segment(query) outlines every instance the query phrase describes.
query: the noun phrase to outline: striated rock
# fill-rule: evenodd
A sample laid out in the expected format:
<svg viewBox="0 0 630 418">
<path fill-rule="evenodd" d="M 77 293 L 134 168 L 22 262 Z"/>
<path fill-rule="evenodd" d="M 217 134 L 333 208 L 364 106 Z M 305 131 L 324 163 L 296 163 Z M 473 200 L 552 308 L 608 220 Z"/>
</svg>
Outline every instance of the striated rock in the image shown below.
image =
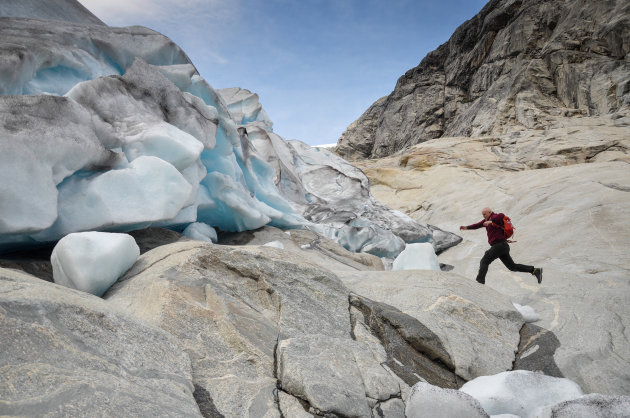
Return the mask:
<svg viewBox="0 0 630 418">
<path fill-rule="evenodd" d="M 403 401 L 399 399 L 394 398 L 380 404 L 377 404 L 372 410 L 372 416 L 381 418 L 396 417 L 405 417 L 405 405 Z"/>
<path fill-rule="evenodd" d="M 336 152 L 347 159 L 382 157 L 424 141 L 445 136 L 470 136 L 493 135 L 530 129 L 544 129 L 558 117 L 603 115 L 614 112 L 630 104 L 630 66 L 626 58 L 630 48 L 630 5 L 624 1 L 593 2 L 586 0 L 567 2 L 560 0 L 544 1 L 492 0 L 474 17 L 460 26 L 448 41 L 426 56 L 419 65 L 400 77 L 393 92 L 375 103 L 345 131 L 339 141 Z"/>
<path fill-rule="evenodd" d="M 232 247 L 189 241 L 162 246 L 143 254 L 136 264 L 105 296 L 108 303 L 120 307 L 174 335 L 191 358 L 193 380 L 198 392 L 204 394 L 205 404 L 214 406 L 219 413 L 228 416 L 280 416 L 278 387 L 305 404 L 304 412 L 312 408 L 318 415 L 350 410 L 350 403 L 344 399 L 352 393 L 353 404 L 364 405 L 361 410 L 369 417 L 372 407 L 393 397 L 400 397 L 400 385 L 387 369 L 383 368 L 367 344 L 353 339 L 349 311 L 349 292 L 332 272 L 301 261 L 299 255 L 283 250 L 262 246 Z M 283 396 L 285 408 L 297 408 L 296 403 Z M 300 357 L 302 350 L 320 355 Z M 209 415 L 212 411 L 201 409 L 202 414 Z M 333 373 L 324 375 L 322 369 Z"/>
<path fill-rule="evenodd" d="M 306 411 L 298 399 L 282 391 L 278 392 L 279 407 L 281 412 L 283 416 L 287 417 L 304 418 L 312 418 L 315 416 L 310 413 Z"/>
<path fill-rule="evenodd" d="M 479 376 L 492 374 L 511 369 L 520 338 L 519 331 L 523 323 L 522 318 L 506 296 L 453 273 L 418 270 L 379 272 L 338 272 L 344 284 L 354 292 L 376 301 L 394 306 L 404 313 L 414 318 L 430 331 L 430 340 L 435 340 L 435 349 L 428 352 L 432 358 L 437 358 L 447 366 L 451 366 L 458 377 L 464 380 L 469 380 Z M 399 326 L 401 334 L 407 333 L 409 338 L 424 338 L 414 329 L 406 331 Z M 448 355 L 441 354 L 440 345 Z"/>
<path fill-rule="evenodd" d="M 316 335 L 286 339 L 278 343 L 278 352 L 277 373 L 282 389 L 308 401 L 310 405 L 320 411 L 324 411 L 342 416 L 370 417 L 372 412 L 367 398 L 377 401 L 385 401 L 395 396 L 400 396 L 400 389 L 396 381 L 375 360 L 369 350 L 362 344 L 355 342 L 349 345 L 347 340 Z"/>
<path fill-rule="evenodd" d="M 200 416 L 199 409 L 195 403 L 189 358 L 180 348 L 177 340 L 167 333 L 115 309 L 98 297 L 49 283 L 25 274 L 0 268 L 0 381 L 0 409 L 3 415 L 18 416 L 130 416 L 147 414 L 158 416 Z"/>
<path fill-rule="evenodd" d="M 455 368 L 450 355 L 444 347 L 439 337 L 415 318 L 402 312 L 394 307 L 380 302 L 376 302 L 364 297 L 353 295 L 350 300 L 352 307 L 350 311 L 354 334 L 356 339 L 368 345 L 376 357 L 399 377 L 406 386 L 413 386 L 419 379 L 441 387 L 458 388 L 460 380 L 454 372 Z"/>
<path fill-rule="evenodd" d="M 554 355 L 560 343 L 556 335 L 552 332 L 535 325 L 526 323 L 521 329 L 520 334 L 521 337 L 518 350 L 514 364 L 513 370 L 528 370 L 542 373 L 548 376 L 559 377 L 564 377 L 554 360 Z"/>
<path fill-rule="evenodd" d="M 585 417 L 595 417 L 622 418 L 627 416 L 630 409 L 630 396 L 609 396 L 598 394 L 590 394 L 575 399 L 562 402 L 537 412 L 536 418 L 562 418 Z"/>
</svg>

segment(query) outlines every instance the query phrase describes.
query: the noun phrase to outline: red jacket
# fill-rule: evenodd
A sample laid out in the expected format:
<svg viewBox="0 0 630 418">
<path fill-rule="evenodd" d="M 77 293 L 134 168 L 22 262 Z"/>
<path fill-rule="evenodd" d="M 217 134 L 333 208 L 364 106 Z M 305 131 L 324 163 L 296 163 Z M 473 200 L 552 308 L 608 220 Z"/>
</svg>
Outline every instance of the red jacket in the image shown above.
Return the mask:
<svg viewBox="0 0 630 418">
<path fill-rule="evenodd" d="M 489 216 L 492 223 L 485 227 L 487 231 L 488 241 L 490 245 L 503 241 L 507 240 L 503 228 L 504 223 L 503 219 L 505 215 L 503 213 L 495 214 L 494 212 Z M 486 222 L 486 219 L 484 219 L 477 223 L 467 226 L 466 225 L 466 229 L 478 229 L 482 227 L 484 222 Z"/>
</svg>

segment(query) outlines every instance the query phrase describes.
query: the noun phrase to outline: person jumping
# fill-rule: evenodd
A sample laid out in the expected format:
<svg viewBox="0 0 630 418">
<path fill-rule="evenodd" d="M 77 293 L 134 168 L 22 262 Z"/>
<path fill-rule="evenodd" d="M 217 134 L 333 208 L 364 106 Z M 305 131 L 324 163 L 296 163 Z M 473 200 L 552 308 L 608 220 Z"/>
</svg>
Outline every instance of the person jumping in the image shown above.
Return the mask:
<svg viewBox="0 0 630 418">
<path fill-rule="evenodd" d="M 505 234 L 503 228 L 503 219 L 505 215 L 502 213 L 496 214 L 489 208 L 487 207 L 482 210 L 483 220 L 477 223 L 466 226 L 460 226 L 460 230 L 478 229 L 482 226 L 486 228 L 490 249 L 486 251 L 480 262 L 479 270 L 476 281 L 481 284 L 485 284 L 485 277 L 487 273 L 489 265 L 495 260 L 499 258 L 510 271 L 526 272 L 535 276 L 539 284 L 542 282 L 542 268 L 537 268 L 533 266 L 518 264 L 514 262 L 510 255 L 510 248 Z"/>
</svg>

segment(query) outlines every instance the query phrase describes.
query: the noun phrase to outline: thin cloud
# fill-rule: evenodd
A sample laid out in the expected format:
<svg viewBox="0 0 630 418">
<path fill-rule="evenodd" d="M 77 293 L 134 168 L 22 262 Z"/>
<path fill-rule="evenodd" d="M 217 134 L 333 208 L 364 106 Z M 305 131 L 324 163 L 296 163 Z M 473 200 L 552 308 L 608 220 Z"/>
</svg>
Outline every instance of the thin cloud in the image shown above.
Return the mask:
<svg viewBox="0 0 630 418">
<path fill-rule="evenodd" d="M 106 23 L 113 26 L 122 25 L 131 25 L 164 20 L 180 19 L 180 23 L 184 23 L 186 17 L 190 18 L 202 16 L 214 19 L 230 19 L 236 16 L 240 7 L 240 1 L 210 0 L 180 0 L 175 3 L 171 0 L 78 0 L 81 4 Z"/>
</svg>

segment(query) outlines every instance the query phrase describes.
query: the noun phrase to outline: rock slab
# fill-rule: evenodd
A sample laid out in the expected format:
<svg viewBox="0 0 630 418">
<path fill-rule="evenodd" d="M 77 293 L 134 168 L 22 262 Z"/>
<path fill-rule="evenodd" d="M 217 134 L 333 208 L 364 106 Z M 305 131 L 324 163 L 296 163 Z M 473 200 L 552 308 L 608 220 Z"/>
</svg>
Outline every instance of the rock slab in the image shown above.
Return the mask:
<svg viewBox="0 0 630 418">
<path fill-rule="evenodd" d="M 190 359 L 181 349 L 177 340 L 159 328 L 153 327 L 111 307 L 100 298 L 43 281 L 23 273 L 0 268 L 0 384 L 0 409 L 3 415 L 20 416 L 136 416 L 148 414 L 154 416 L 201 416 L 193 395 Z"/>
</svg>

